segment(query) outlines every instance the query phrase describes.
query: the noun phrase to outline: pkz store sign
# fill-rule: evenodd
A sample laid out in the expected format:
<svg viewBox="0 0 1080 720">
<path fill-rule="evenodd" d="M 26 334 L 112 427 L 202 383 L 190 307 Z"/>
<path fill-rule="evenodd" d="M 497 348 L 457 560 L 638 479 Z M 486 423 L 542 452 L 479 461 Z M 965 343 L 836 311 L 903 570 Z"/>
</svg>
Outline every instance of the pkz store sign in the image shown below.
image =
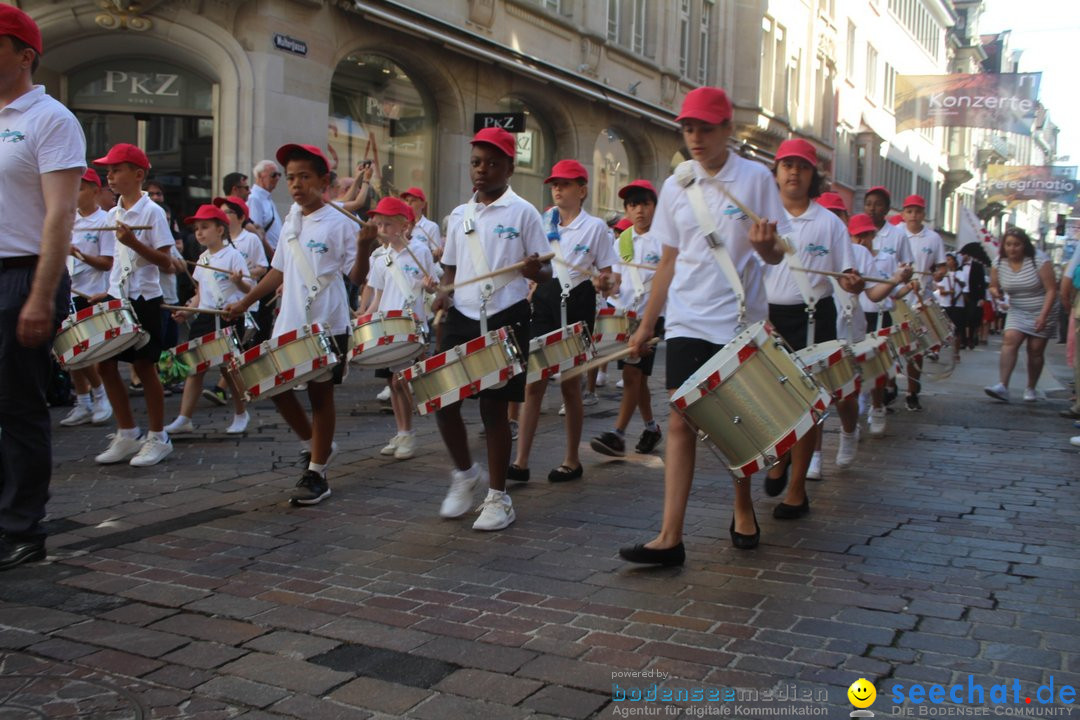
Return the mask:
<svg viewBox="0 0 1080 720">
<path fill-rule="evenodd" d="M 186 69 L 166 62 L 134 58 L 123 58 L 106 61 L 82 68 L 69 76 L 69 103 L 74 109 L 106 111 L 134 110 L 167 112 L 173 114 L 203 116 L 212 115 L 213 84 L 208 80 Z"/>
</svg>

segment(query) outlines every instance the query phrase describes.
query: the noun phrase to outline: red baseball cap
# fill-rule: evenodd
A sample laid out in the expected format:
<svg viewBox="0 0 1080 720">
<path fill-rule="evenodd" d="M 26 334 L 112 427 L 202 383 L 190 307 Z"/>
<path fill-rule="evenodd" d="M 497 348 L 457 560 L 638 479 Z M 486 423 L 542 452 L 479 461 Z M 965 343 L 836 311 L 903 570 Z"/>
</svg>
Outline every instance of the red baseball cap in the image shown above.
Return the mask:
<svg viewBox="0 0 1080 720">
<path fill-rule="evenodd" d="M 841 210 L 847 212 L 848 210 L 846 203 L 843 198 L 839 194 L 832 192 L 824 192 L 815 200 L 825 208 L 831 210 Z"/>
<path fill-rule="evenodd" d="M 633 222 L 627 217 L 623 217 L 616 222 L 613 227 L 617 232 L 621 233 L 633 226 Z"/>
<path fill-rule="evenodd" d="M 588 173 L 585 167 L 578 161 L 571 159 L 564 159 L 555 163 L 548 178 L 543 182 L 551 183 L 557 180 L 579 180 L 588 181 Z"/>
<path fill-rule="evenodd" d="M 926 200 L 921 196 L 913 193 L 904 199 L 902 207 L 905 208 L 912 206 L 919 207 L 925 209 L 926 207 Z"/>
<path fill-rule="evenodd" d="M 658 194 L 655 188 L 648 180 L 641 179 L 637 179 L 619 189 L 618 193 L 618 197 L 625 200 L 627 194 L 632 190 L 638 188 L 651 192 L 655 198 Z"/>
<path fill-rule="evenodd" d="M 99 174 L 92 168 L 87 168 L 81 178 L 82 181 L 90 182 L 100 188 L 102 183 L 101 182 Z"/>
<path fill-rule="evenodd" d="M 721 88 L 707 87 L 700 87 L 688 92 L 683 101 L 679 115 L 675 121 L 680 122 L 686 119 L 695 119 L 712 124 L 720 124 L 732 118 L 733 113 L 731 103 L 725 91 Z"/>
<path fill-rule="evenodd" d="M 39 28 L 32 18 L 25 12 L 8 4 L 0 4 L 0 35 L 11 35 L 35 50 L 39 55 L 43 53 L 42 36 Z"/>
<path fill-rule="evenodd" d="M 427 203 L 426 197 L 422 189 L 418 187 L 410 187 L 399 195 L 403 199 L 409 196 L 415 197 L 423 202 Z"/>
<path fill-rule="evenodd" d="M 217 197 L 212 200 L 212 204 L 219 208 L 226 203 L 237 206 L 242 211 L 241 221 L 249 217 L 249 209 L 246 203 L 243 199 L 236 196 L 230 196 L 226 197 Z"/>
<path fill-rule="evenodd" d="M 412 208 L 400 198 L 389 196 L 381 198 L 375 208 L 371 210 L 367 213 L 368 217 L 376 215 L 391 216 L 401 216 L 412 223 L 413 219 L 413 213 Z"/>
<path fill-rule="evenodd" d="M 503 153 L 512 159 L 516 157 L 516 139 L 512 134 L 501 128 L 483 128 L 475 134 L 473 138 L 470 142 L 474 145 L 481 143 L 490 144 Z"/>
<path fill-rule="evenodd" d="M 278 163 L 284 168 L 290 155 L 299 152 L 313 157 L 321 161 L 327 173 L 331 165 L 322 151 L 318 146 L 303 144 L 290 143 L 282 146 L 276 151 L 275 156 Z"/>
<path fill-rule="evenodd" d="M 118 143 L 112 147 L 104 157 L 94 160 L 93 163 L 99 165 L 114 165 L 122 163 L 129 163 L 142 168 L 145 170 L 149 170 L 151 166 L 146 154 L 137 146 L 127 143 Z"/>
<path fill-rule="evenodd" d="M 818 161 L 816 149 L 812 144 L 803 139 L 796 138 L 784 141 L 779 147 L 775 157 L 776 162 L 792 157 L 802 159 L 816 169 Z"/>
<path fill-rule="evenodd" d="M 895 226 L 901 224 L 903 221 L 903 217 L 899 214 L 895 214 L 897 215 L 890 216 L 887 220 L 888 223 Z"/>
<path fill-rule="evenodd" d="M 875 232 L 876 234 L 877 229 L 869 215 L 862 213 L 850 216 L 848 224 L 848 231 L 853 237 L 868 232 Z"/>
<path fill-rule="evenodd" d="M 195 215 L 185 218 L 184 223 L 189 225 L 201 220 L 213 220 L 218 221 L 227 226 L 229 223 L 228 219 L 224 212 L 218 207 L 212 204 L 203 204 L 198 209 Z"/>
<path fill-rule="evenodd" d="M 880 193 L 885 195 L 887 201 L 891 202 L 891 195 L 887 189 L 883 186 L 874 186 L 867 190 L 865 194 L 867 196 L 873 193 Z"/>
</svg>

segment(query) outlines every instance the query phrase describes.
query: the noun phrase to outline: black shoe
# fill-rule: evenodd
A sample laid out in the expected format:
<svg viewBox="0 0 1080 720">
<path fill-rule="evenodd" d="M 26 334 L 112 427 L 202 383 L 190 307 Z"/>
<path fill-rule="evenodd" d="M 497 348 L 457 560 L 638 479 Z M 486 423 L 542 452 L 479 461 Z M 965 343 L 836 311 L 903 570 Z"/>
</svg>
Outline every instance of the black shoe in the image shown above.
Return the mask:
<svg viewBox="0 0 1080 720">
<path fill-rule="evenodd" d="M 330 496 L 331 492 L 326 479 L 318 472 L 311 470 L 306 470 L 296 485 L 296 490 L 290 500 L 293 505 L 315 505 Z"/>
<path fill-rule="evenodd" d="M 755 532 L 752 536 L 736 532 L 735 527 L 735 520 L 733 516 L 729 531 L 732 543 L 735 548 L 743 550 L 755 549 L 758 546 L 760 538 L 760 527 L 756 521 L 756 512 L 754 516 L 755 526 Z"/>
<path fill-rule="evenodd" d="M 46 557 L 45 540 L 44 536 L 27 539 L 21 539 L 5 536 L 0 539 L 0 571 L 14 568 L 25 563 L 40 561 Z"/>
<path fill-rule="evenodd" d="M 521 468 L 514 464 L 510 464 L 507 469 L 506 476 L 508 480 L 520 482 L 528 482 L 530 478 L 530 472 L 529 468 Z"/>
<path fill-rule="evenodd" d="M 548 478 L 549 482 L 565 482 L 580 479 L 583 475 L 583 466 L 579 464 L 576 469 L 572 469 L 565 465 L 561 465 L 549 472 Z"/>
<path fill-rule="evenodd" d="M 661 441 L 662 435 L 661 430 L 655 430 L 645 429 L 642 434 L 635 448 L 638 453 L 643 454 L 648 454 L 652 452 Z"/>
<path fill-rule="evenodd" d="M 915 412 L 922 411 L 922 407 L 920 403 L 917 395 L 907 395 L 906 400 L 906 408 L 908 411 Z"/>
<path fill-rule="evenodd" d="M 625 456 L 625 443 L 624 438 L 614 432 L 604 432 L 601 436 L 591 439 L 590 444 L 591 448 L 598 453 L 609 456 L 621 458 Z"/>
<path fill-rule="evenodd" d="M 227 402 L 227 397 L 225 391 L 215 386 L 216 387 L 204 389 L 202 392 L 202 397 L 219 406 L 224 406 Z"/>
<path fill-rule="evenodd" d="M 774 519 L 798 519 L 809 513 L 810 506 L 808 494 L 800 505 L 789 505 L 782 502 L 774 508 L 773 515 Z"/>
<path fill-rule="evenodd" d="M 776 497 L 787 487 L 790 463 L 785 466 L 782 476 L 778 478 L 774 478 L 766 474 L 764 482 L 764 489 L 767 495 L 771 497 Z"/>
<path fill-rule="evenodd" d="M 647 548 L 642 544 L 621 548 L 619 552 L 620 557 L 629 562 L 643 564 L 649 564 L 665 566 L 682 566 L 685 561 L 685 551 L 684 546 L 682 541 L 674 547 L 663 549 L 657 549 Z"/>
<path fill-rule="evenodd" d="M 884 393 L 883 400 L 883 405 L 887 407 L 893 403 L 898 398 L 898 391 L 895 387 L 887 386 Z"/>
<path fill-rule="evenodd" d="M 1080 419 L 1080 412 L 1075 411 L 1070 408 L 1059 412 L 1059 416 L 1069 419 Z"/>
<path fill-rule="evenodd" d="M 143 395 L 143 388 L 142 384 L 136 384 L 133 382 L 129 382 L 128 388 L 129 394 L 134 395 Z"/>
</svg>

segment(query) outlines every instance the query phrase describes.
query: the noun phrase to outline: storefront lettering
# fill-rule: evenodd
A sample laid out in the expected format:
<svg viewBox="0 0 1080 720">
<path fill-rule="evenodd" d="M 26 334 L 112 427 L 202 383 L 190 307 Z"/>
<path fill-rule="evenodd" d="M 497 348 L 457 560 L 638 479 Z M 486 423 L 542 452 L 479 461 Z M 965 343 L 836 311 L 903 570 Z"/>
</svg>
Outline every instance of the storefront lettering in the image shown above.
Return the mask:
<svg viewBox="0 0 1080 720">
<path fill-rule="evenodd" d="M 180 93 L 177 85 L 180 76 L 176 74 L 162 73 L 132 73 L 108 69 L 105 73 L 105 84 L 103 92 L 107 94 L 116 94 L 120 92 L 126 92 L 132 95 L 148 95 L 166 97 L 179 97 Z M 126 87 L 129 82 L 131 87 Z"/>
</svg>

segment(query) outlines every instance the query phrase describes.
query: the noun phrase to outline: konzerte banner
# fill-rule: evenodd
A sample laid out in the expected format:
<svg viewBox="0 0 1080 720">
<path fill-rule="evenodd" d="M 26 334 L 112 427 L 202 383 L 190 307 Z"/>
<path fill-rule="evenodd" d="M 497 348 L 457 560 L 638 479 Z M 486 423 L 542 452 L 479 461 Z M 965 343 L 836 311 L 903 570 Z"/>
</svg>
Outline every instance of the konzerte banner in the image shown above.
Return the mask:
<svg viewBox="0 0 1080 720">
<path fill-rule="evenodd" d="M 1041 73 L 1015 73 L 1011 74 L 969 74 L 897 76 L 895 96 L 895 113 L 898 131 L 916 128 L 929 128 L 939 126 L 979 127 L 1029 135 L 1035 118 Z"/>
<path fill-rule="evenodd" d="M 986 186 L 987 202 L 1009 203 L 1030 200 L 1053 201 L 1070 204 L 1077 202 L 1077 194 L 1080 184 L 1076 179 L 1077 167 L 1051 166 L 1027 166 L 991 165 L 987 167 Z"/>
</svg>

